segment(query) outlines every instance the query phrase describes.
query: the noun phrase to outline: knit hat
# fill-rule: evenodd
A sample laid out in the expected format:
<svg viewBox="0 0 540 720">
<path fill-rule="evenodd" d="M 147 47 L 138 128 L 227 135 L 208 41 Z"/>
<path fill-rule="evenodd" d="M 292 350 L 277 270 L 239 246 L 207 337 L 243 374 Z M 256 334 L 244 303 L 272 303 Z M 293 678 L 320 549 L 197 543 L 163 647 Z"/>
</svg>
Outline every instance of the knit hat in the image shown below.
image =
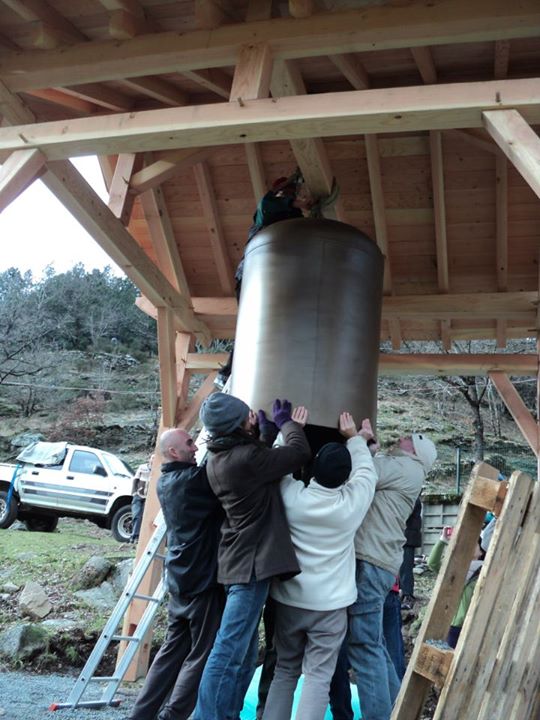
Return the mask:
<svg viewBox="0 0 540 720">
<path fill-rule="evenodd" d="M 433 442 L 423 434 L 419 433 L 412 433 L 412 440 L 415 453 L 422 463 L 425 469 L 426 473 L 430 471 L 437 458 L 437 451 Z"/>
<path fill-rule="evenodd" d="M 249 406 L 240 399 L 226 393 L 217 392 L 208 396 L 202 404 L 200 411 L 200 419 L 210 434 L 215 435 L 226 435 L 231 433 L 242 425 L 248 417 L 250 411 Z"/>
<path fill-rule="evenodd" d="M 313 464 L 313 474 L 316 481 L 321 485 L 328 488 L 336 488 L 343 484 L 349 477 L 352 467 L 351 455 L 345 445 L 335 442 L 324 444 L 315 457 Z"/>
</svg>

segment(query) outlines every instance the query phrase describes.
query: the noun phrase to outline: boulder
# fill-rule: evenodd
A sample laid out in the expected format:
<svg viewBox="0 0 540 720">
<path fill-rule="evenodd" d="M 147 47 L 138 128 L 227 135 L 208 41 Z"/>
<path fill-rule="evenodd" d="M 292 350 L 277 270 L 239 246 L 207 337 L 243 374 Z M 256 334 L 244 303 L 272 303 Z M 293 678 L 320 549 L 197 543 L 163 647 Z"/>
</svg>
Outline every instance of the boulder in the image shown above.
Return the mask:
<svg viewBox="0 0 540 720">
<path fill-rule="evenodd" d="M 64 618 L 56 618 L 45 620 L 40 625 L 48 630 L 56 634 L 60 634 L 71 631 L 78 627 L 82 627 L 82 621 L 78 622 L 74 620 L 62 617 Z"/>
<path fill-rule="evenodd" d="M 7 582 L 0 586 L 0 593 L 11 594 L 17 593 L 20 588 L 21 587 L 11 582 Z"/>
<path fill-rule="evenodd" d="M 106 611 L 110 610 L 116 605 L 117 597 L 111 584 L 111 583 L 105 581 L 100 586 L 89 589 L 76 591 L 73 595 L 83 602 L 83 603 L 99 611 Z"/>
<path fill-rule="evenodd" d="M 132 571 L 134 562 L 132 558 L 128 558 L 121 561 L 115 566 L 113 571 L 109 579 L 118 597 L 122 593 L 128 581 L 131 571 Z"/>
<path fill-rule="evenodd" d="M 13 625 L 0 634 L 0 656 L 10 660 L 27 659 L 39 653 L 47 651 L 49 643 L 49 634 L 46 629 L 34 624 L 28 623 Z"/>
<path fill-rule="evenodd" d="M 104 557 L 98 556 L 91 556 L 83 566 L 76 577 L 74 582 L 76 587 L 81 590 L 98 587 L 103 582 L 110 572 L 113 567 L 112 563 Z"/>
<path fill-rule="evenodd" d="M 33 581 L 28 581 L 24 587 L 19 599 L 19 608 L 22 613 L 36 619 L 42 619 L 48 615 L 52 609 L 52 605 L 44 589 L 37 583 Z"/>
</svg>

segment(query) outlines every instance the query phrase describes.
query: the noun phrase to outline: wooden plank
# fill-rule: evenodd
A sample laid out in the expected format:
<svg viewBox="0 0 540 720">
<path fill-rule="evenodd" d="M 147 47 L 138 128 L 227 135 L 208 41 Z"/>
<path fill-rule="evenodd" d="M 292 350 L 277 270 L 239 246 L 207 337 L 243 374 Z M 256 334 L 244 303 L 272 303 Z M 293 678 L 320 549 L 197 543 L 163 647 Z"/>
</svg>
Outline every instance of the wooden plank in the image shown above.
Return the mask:
<svg viewBox="0 0 540 720">
<path fill-rule="evenodd" d="M 376 242 L 385 258 L 384 283 L 384 291 L 386 295 L 392 292 L 392 274 L 388 243 L 388 233 L 385 212 L 384 193 L 382 185 L 382 177 L 380 165 L 380 158 L 378 146 L 378 139 L 376 135 L 367 135 L 365 138 L 365 144 L 371 195 L 372 208 L 375 230 Z"/>
<path fill-rule="evenodd" d="M 268 97 L 270 89 L 270 82 L 272 70 L 272 58 L 269 45 L 265 43 L 256 43 L 240 47 L 229 100 L 240 103 L 244 100 Z"/>
<path fill-rule="evenodd" d="M 536 80 L 527 79 L 399 88 L 390 93 L 385 89 L 368 90 L 266 99 L 247 100 L 242 107 L 235 103 L 225 103 L 151 110 L 105 117 L 95 117 L 4 128 L 0 130 L 0 150 L 16 150 L 25 147 L 40 147 L 48 159 L 55 159 L 87 153 L 110 154 L 134 151 L 242 143 L 269 140 L 348 135 L 361 133 L 394 132 L 480 126 L 483 117 L 490 118 L 486 108 L 504 105 L 516 105 L 531 122 L 540 121 L 540 87 Z"/>
<path fill-rule="evenodd" d="M 135 173 L 132 177 L 130 183 L 131 189 L 137 193 L 141 193 L 149 189 L 156 187 L 165 181 L 173 177 L 180 172 L 194 165 L 207 159 L 212 153 L 212 149 L 205 148 L 201 149 L 190 149 L 171 151 L 165 154 L 164 156 Z"/>
<path fill-rule="evenodd" d="M 497 516 L 499 515 L 507 493 L 508 483 L 489 477 L 476 477 L 469 500 L 470 503 L 492 513 Z"/>
<path fill-rule="evenodd" d="M 508 167 L 506 158 L 500 152 L 496 157 L 496 260 L 497 286 L 499 291 L 506 291 L 508 286 Z M 504 319 L 497 318 L 497 348 L 506 348 L 506 323 Z"/>
<path fill-rule="evenodd" d="M 187 101 L 186 95 L 174 85 L 157 77 L 142 77 L 134 78 L 130 77 L 122 80 L 126 86 L 167 105 L 174 107 L 186 105 Z"/>
<path fill-rule="evenodd" d="M 446 233 L 446 211 L 442 143 L 442 136 L 440 132 L 433 131 L 429 133 L 431 154 L 431 167 L 434 211 L 435 219 L 435 229 L 438 285 L 440 291 L 444 293 L 448 292 L 450 288 L 449 279 L 447 234 Z"/>
<path fill-rule="evenodd" d="M 205 398 L 214 391 L 216 390 L 214 383 L 217 373 L 215 372 L 211 372 L 199 388 L 193 397 L 189 405 L 186 409 L 180 416 L 178 422 L 178 426 L 184 429 L 187 429 L 193 426 L 198 419 L 201 405 Z"/>
<path fill-rule="evenodd" d="M 214 68 L 208 69 L 188 70 L 181 72 L 185 77 L 198 84 L 208 90 L 228 100 L 231 93 L 231 77 L 221 70 Z"/>
<path fill-rule="evenodd" d="M 87 85 L 78 85 L 62 88 L 62 93 L 87 101 L 103 108 L 117 112 L 124 112 L 131 109 L 134 100 L 116 90 L 112 90 L 105 86 L 97 84 L 89 84 Z M 32 90 L 31 94 L 35 93 Z"/>
<path fill-rule="evenodd" d="M 470 131 L 455 129 L 445 130 L 445 135 L 463 140 L 473 146 L 491 154 L 497 155 L 501 154 L 495 143 L 478 135 L 476 130 L 468 130 Z"/>
<path fill-rule="evenodd" d="M 357 57 L 352 54 L 340 54 L 328 56 L 329 58 L 354 88 L 358 90 L 368 89 L 370 85 L 369 77 L 365 69 Z"/>
<path fill-rule="evenodd" d="M 411 53 L 419 70 L 422 80 L 426 84 L 433 84 L 437 83 L 437 72 L 429 46 L 421 46 L 419 47 L 411 47 Z"/>
<path fill-rule="evenodd" d="M 180 295 L 190 303 L 190 292 L 182 262 L 179 253 L 174 232 L 163 193 L 160 187 L 145 191 L 141 196 L 141 203 L 159 268 L 163 274 Z"/>
<path fill-rule="evenodd" d="M 225 295 L 231 295 L 234 291 L 235 281 L 224 233 L 208 168 L 205 163 L 198 163 L 194 168 L 195 177 L 206 223 L 208 229 L 210 242 L 221 287 Z"/>
<path fill-rule="evenodd" d="M 195 12 L 195 19 L 197 27 L 208 30 L 217 28 L 221 25 L 234 18 L 230 6 L 225 2 L 219 2 L 219 0 L 194 0 Z"/>
<path fill-rule="evenodd" d="M 7 6 L 24 20 L 28 22 L 40 22 L 57 31 L 72 42 L 78 42 L 87 40 L 85 35 L 81 32 L 59 12 L 55 10 L 52 6 L 42 0 L 3 0 L 3 4 Z"/>
<path fill-rule="evenodd" d="M 129 193 L 130 181 L 137 157 L 136 154 L 124 154 L 118 156 L 116 165 L 109 193 L 108 207 L 113 213 L 124 225 L 128 224 L 133 206 L 134 199 L 134 195 Z"/>
<path fill-rule="evenodd" d="M 497 515 L 498 519 L 486 558 L 476 586 L 462 630 L 462 636 L 455 650 L 454 661 L 449 671 L 446 683 L 442 690 L 435 718 L 439 720 L 459 717 L 462 713 L 476 719 L 487 683 L 485 679 L 479 680 L 484 664 L 493 667 L 499 643 L 503 636 L 511 607 L 521 578 L 512 571 L 520 563 L 515 556 L 516 543 L 521 533 L 521 527 L 529 502 L 533 483 L 533 479 L 523 473 L 514 473 L 510 481 L 507 499 Z M 505 584 L 512 588 L 512 593 L 505 592 Z M 529 549 L 523 551 L 528 554 Z"/>
<path fill-rule="evenodd" d="M 313 12 L 314 8 L 313 4 L 313 0 L 289 0 L 288 4 L 289 10 L 290 15 L 295 18 L 306 18 L 311 16 Z"/>
<path fill-rule="evenodd" d="M 78 172 L 71 163 L 49 163 L 43 181 L 94 239 L 124 271 L 156 307 L 170 307 L 183 330 L 196 332 L 206 345 L 209 337 L 209 332 L 205 325 L 197 320 L 189 304 L 170 284 L 135 241 L 129 233 Z"/>
<path fill-rule="evenodd" d="M 522 0 L 518 3 L 509 3 L 505 0 L 444 0 L 431 4 L 415 0 L 402 6 L 389 5 L 366 7 L 339 12 L 315 14 L 305 19 L 290 18 L 220 27 L 209 33 L 203 30 L 181 34 L 174 32 L 152 34 L 119 43 L 108 41 L 84 43 L 60 52 L 56 50 L 39 53 L 8 53 L 0 65 L 0 77 L 14 91 L 43 87 L 121 79 L 128 73 L 133 77 L 204 68 L 234 66 L 238 46 L 252 42 L 254 37 L 262 38 L 272 46 L 274 58 L 289 59 L 410 47 L 445 45 L 453 43 L 481 42 L 522 37 L 537 37 L 540 33 L 540 11 L 536 0 Z"/>
<path fill-rule="evenodd" d="M 431 684 L 430 680 L 417 673 L 415 669 L 424 643 L 431 640 L 445 640 L 452 619 L 457 609 L 467 572 L 483 523 L 486 511 L 469 503 L 477 478 L 486 478 L 497 479 L 498 471 L 485 463 L 478 463 L 473 470 L 470 482 L 462 499 L 456 524 L 432 593 L 431 598 L 410 659 L 392 715 L 392 720 L 412 720 L 419 717 Z"/>
<path fill-rule="evenodd" d="M 193 352 L 195 348 L 195 343 L 193 335 L 184 333 L 177 333 L 175 343 L 176 364 L 177 386 L 177 398 L 175 414 L 175 423 L 178 427 L 179 419 L 186 410 L 189 404 L 188 398 L 191 373 L 188 368 L 187 361 L 189 354 Z"/>
<path fill-rule="evenodd" d="M 255 143 L 252 144 L 248 143 L 244 146 L 245 148 L 246 158 L 255 200 L 257 202 L 267 193 L 267 187 L 264 166 L 259 145 Z"/>
<path fill-rule="evenodd" d="M 110 36 L 118 40 L 127 40 L 143 34 L 149 32 L 149 24 L 144 16 L 137 15 L 121 9 L 111 13 L 109 21 L 108 30 Z"/>
<path fill-rule="evenodd" d="M 528 183 L 540 199 L 540 138 L 517 110 L 511 110 L 487 111 L 482 113 L 485 125 L 488 131 L 508 158 Z"/>
<path fill-rule="evenodd" d="M 159 367 L 162 409 L 163 422 L 166 427 L 175 427 L 177 398 L 176 361 L 175 348 L 175 332 L 173 322 L 172 313 L 167 307 L 157 307 L 157 320 Z"/>
<path fill-rule="evenodd" d="M 494 62 L 494 77 L 497 79 L 502 79 L 507 77 L 508 73 L 510 50 L 510 42 L 506 39 L 500 39 L 495 41 Z"/>
<path fill-rule="evenodd" d="M 536 422 L 512 383 L 504 372 L 500 371 L 491 371 L 489 375 L 498 392 L 521 432 L 523 436 L 537 457 L 539 453 L 538 438 L 538 428 Z"/>
<path fill-rule="evenodd" d="M 451 664 L 453 659 L 454 653 L 453 649 L 441 649 L 423 642 L 416 660 L 415 672 L 428 679 L 439 689 L 443 686 Z"/>
<path fill-rule="evenodd" d="M 21 150 L 10 155 L 0 168 L 0 213 L 27 188 L 42 172 L 45 160 L 42 154 L 37 150 Z"/>
<path fill-rule="evenodd" d="M 33 90 L 27 94 L 33 97 L 39 98 L 48 102 L 59 106 L 81 115 L 88 115 L 100 110 L 98 106 L 91 102 L 72 95 L 61 90 L 57 90 L 53 88 Z"/>
</svg>

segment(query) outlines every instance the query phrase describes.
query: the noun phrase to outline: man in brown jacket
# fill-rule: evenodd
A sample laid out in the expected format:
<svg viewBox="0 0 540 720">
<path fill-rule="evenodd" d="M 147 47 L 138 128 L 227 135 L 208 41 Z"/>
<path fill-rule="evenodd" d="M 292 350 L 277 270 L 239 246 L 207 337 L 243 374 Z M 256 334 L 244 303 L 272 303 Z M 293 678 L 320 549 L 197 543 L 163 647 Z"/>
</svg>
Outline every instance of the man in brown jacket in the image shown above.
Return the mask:
<svg viewBox="0 0 540 720">
<path fill-rule="evenodd" d="M 202 677 L 193 720 L 238 720 L 244 697 L 255 668 L 258 644 L 258 625 L 272 577 L 289 578 L 300 572 L 290 535 L 280 491 L 281 477 L 295 471 L 310 459 L 310 450 L 301 425 L 292 419 L 290 402 L 276 400 L 273 407 L 273 421 L 283 434 L 284 446 L 270 449 L 254 438 L 250 408 L 239 399 L 223 393 L 214 393 L 203 403 L 200 416 L 211 437 L 208 443 L 209 457 L 207 469 L 210 485 L 222 504 L 226 514 L 218 554 L 218 581 L 226 585 L 227 597 L 221 625 Z M 305 418 L 305 409 L 299 409 L 294 417 Z"/>
</svg>

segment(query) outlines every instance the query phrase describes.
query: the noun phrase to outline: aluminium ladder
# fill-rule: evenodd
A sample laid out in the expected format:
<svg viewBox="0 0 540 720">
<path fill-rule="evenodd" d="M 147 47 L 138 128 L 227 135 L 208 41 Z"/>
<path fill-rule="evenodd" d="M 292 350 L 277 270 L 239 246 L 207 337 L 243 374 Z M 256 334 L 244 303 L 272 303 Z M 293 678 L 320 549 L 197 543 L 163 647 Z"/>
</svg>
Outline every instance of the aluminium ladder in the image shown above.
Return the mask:
<svg viewBox="0 0 540 720">
<path fill-rule="evenodd" d="M 159 550 L 166 534 L 166 525 L 161 511 L 155 520 L 157 526 L 114 609 L 76 682 L 66 702 L 50 704 L 49 710 L 80 707 L 95 708 L 118 705 L 120 701 L 113 699 L 137 650 L 152 622 L 165 593 L 164 575 L 152 595 L 144 595 L 137 592 L 140 585 L 150 565 L 156 558 L 164 561 L 165 557 Z M 147 600 L 148 604 L 140 621 L 131 636 L 116 633 L 130 604 L 135 599 Z M 112 676 L 96 676 L 96 671 L 106 651 L 111 643 L 125 641 L 127 646 Z M 82 700 L 83 695 L 91 687 L 95 687 L 95 683 L 106 683 L 100 696 L 96 698 Z"/>
</svg>

